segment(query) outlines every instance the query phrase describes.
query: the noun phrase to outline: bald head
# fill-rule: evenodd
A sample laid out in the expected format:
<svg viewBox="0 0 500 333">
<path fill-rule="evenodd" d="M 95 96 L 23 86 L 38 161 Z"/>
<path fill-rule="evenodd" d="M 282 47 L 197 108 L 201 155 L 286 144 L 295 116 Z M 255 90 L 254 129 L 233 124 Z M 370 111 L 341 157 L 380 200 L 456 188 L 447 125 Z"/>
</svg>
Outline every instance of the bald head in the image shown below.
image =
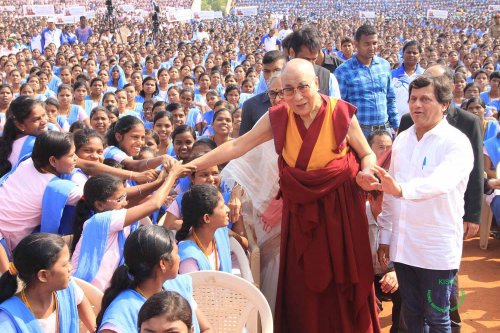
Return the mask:
<svg viewBox="0 0 500 333">
<path fill-rule="evenodd" d="M 288 62 L 283 71 L 281 77 L 284 101 L 288 104 L 295 114 L 310 119 L 312 112 L 314 117 L 317 111 L 321 107 L 322 99 L 318 92 L 318 81 L 312 63 L 303 59 L 295 58 Z"/>
<path fill-rule="evenodd" d="M 283 82 L 285 82 L 292 78 L 295 80 L 299 78 L 301 81 L 305 81 L 309 82 L 313 80 L 316 76 L 312 63 L 306 60 L 298 58 L 294 58 L 287 63 L 284 68 L 282 74 L 282 78 Z"/>
<path fill-rule="evenodd" d="M 438 64 L 436 64 L 427 68 L 424 73 L 426 76 L 433 77 L 439 77 L 444 75 L 446 77 L 451 81 L 453 81 L 453 72 L 449 67 Z"/>
</svg>

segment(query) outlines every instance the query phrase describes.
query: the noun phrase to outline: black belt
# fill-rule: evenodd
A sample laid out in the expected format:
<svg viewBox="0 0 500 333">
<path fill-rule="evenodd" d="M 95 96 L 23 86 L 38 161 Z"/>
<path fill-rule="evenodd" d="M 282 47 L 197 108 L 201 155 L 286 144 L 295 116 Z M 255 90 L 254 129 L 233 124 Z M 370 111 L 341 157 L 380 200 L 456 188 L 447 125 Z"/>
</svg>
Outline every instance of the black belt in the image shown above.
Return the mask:
<svg viewBox="0 0 500 333">
<path fill-rule="evenodd" d="M 380 130 L 385 130 L 390 128 L 390 126 L 389 122 L 387 122 L 381 125 L 366 125 L 360 124 L 360 127 L 363 129 L 369 130 L 373 132 L 373 131 Z"/>
</svg>

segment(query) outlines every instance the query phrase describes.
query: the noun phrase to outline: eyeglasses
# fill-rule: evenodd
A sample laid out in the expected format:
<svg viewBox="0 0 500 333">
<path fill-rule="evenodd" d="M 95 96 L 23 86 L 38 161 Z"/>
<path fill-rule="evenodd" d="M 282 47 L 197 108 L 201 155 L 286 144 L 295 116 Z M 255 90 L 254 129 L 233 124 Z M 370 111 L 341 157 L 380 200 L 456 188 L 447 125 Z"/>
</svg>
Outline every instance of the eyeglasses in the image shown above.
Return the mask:
<svg viewBox="0 0 500 333">
<path fill-rule="evenodd" d="M 308 93 L 310 90 L 311 86 L 314 81 L 314 79 L 308 84 L 299 84 L 296 88 L 288 87 L 282 89 L 282 92 L 285 97 L 291 97 L 295 95 L 297 90 L 303 95 Z"/>
<path fill-rule="evenodd" d="M 127 198 L 127 193 L 125 193 L 116 199 L 108 199 L 105 201 L 111 202 L 115 202 L 119 204 L 121 204 L 125 202 Z"/>
<path fill-rule="evenodd" d="M 270 99 L 274 99 L 279 96 L 279 97 L 283 97 L 283 91 L 281 90 L 275 91 L 269 90 L 268 93 L 267 93 Z"/>
</svg>

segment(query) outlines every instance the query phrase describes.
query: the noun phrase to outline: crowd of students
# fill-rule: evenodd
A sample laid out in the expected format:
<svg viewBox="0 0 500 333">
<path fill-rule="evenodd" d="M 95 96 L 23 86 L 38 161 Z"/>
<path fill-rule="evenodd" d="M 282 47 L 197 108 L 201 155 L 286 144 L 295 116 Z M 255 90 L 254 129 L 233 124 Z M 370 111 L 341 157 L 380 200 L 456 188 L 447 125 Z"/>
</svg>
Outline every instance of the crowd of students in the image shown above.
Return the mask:
<svg viewBox="0 0 500 333">
<path fill-rule="evenodd" d="M 238 264 L 231 258 L 229 238 L 234 237 L 246 251 L 251 236 L 262 247 L 261 288 L 274 310 L 278 268 L 281 203 L 277 198 L 277 172 L 275 152 L 256 150 L 249 155 L 225 165 L 216 165 L 197 170 L 188 163 L 239 136 L 245 102 L 264 92 L 271 107 L 283 103 L 284 92 L 278 72 L 267 81 L 264 42 L 275 35 L 272 48 L 289 55 L 286 38 L 307 26 L 316 26 L 322 45 L 321 54 L 347 60 L 356 55 L 353 31 L 363 22 L 355 17 L 356 6 L 332 2 L 332 9 L 305 1 L 316 14 L 310 19 L 294 15 L 286 8 L 273 8 L 270 1 L 262 10 L 261 20 L 230 17 L 209 22 L 173 23 L 162 22 L 159 34 L 153 35 L 147 19 L 144 23 L 126 16 L 121 24 L 132 32 L 125 37 L 98 30 L 104 17 L 100 14 L 90 25 L 94 31 L 86 41 L 49 42 L 37 49 L 34 42 L 46 22 L 37 18 L 20 18 L 15 22 L 5 15 L 1 16 L 0 38 L 2 42 L 0 100 L 0 268 L 0 327 L 8 332 L 76 332 L 80 319 L 90 331 L 114 332 L 155 331 L 174 326 L 180 332 L 212 332 L 210 320 L 200 311 L 192 294 L 192 282 L 186 273 L 202 270 L 216 270 L 238 274 Z M 443 21 L 418 18 L 376 20 L 372 23 L 379 32 L 378 54 L 390 63 L 395 86 L 400 78 L 395 71 L 403 64 L 423 69 L 438 63 L 454 70 L 453 104 L 478 116 L 483 124 L 486 174 L 494 179 L 499 160 L 498 113 L 500 106 L 500 16 L 480 15 L 473 10 Z M 86 280 L 105 293 L 101 311 L 96 319 L 83 292 L 70 277 Z M 379 159 L 391 145 L 391 135 L 377 130 L 367 139 Z M 398 290 L 393 273 L 377 270 L 380 299 Z M 376 218 L 377 194 L 370 193 L 367 214 Z M 489 200 L 496 217 L 500 221 L 500 201 L 494 192 Z M 266 13 L 274 9 L 282 10 L 288 15 L 281 20 Z M 418 58 L 407 58 L 404 51 L 414 45 Z M 410 12 L 416 8 L 401 0 L 397 5 Z M 336 13 L 346 13 L 333 24 L 327 20 Z M 233 211 L 244 202 L 243 216 Z M 82 17 L 80 28 L 87 28 L 88 21 Z M 18 277 L 24 284 L 18 288 Z"/>
</svg>

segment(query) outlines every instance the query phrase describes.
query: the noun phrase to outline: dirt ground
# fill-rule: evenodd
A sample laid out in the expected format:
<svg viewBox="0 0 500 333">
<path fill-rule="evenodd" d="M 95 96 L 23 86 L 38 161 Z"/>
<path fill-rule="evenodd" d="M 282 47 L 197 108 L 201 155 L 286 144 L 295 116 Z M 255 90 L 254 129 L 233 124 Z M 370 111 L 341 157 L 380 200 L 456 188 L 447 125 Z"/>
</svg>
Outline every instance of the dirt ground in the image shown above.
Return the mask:
<svg viewBox="0 0 500 333">
<path fill-rule="evenodd" d="M 462 328 L 461 333 L 467 333 L 500 332 L 500 240 L 490 238 L 487 251 L 479 249 L 479 238 L 474 238 L 464 242 L 464 246 L 461 266 L 459 272 L 460 290 L 465 290 L 465 294 L 463 303 L 459 310 L 462 320 Z M 384 302 L 384 309 L 380 316 L 381 325 L 384 333 L 388 333 L 391 325 L 391 302 Z"/>
</svg>

